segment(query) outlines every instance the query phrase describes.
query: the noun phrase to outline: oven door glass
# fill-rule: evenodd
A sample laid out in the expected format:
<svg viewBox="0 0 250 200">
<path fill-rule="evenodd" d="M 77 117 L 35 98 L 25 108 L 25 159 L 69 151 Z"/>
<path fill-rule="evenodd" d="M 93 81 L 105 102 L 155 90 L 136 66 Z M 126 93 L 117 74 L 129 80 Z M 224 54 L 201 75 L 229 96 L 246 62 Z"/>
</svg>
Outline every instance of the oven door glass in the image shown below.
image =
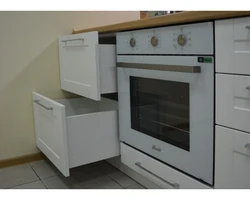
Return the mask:
<svg viewBox="0 0 250 200">
<path fill-rule="evenodd" d="M 185 150 L 190 151 L 190 94 L 189 83 L 178 82 L 154 79 L 137 77 L 130 76 L 130 94 L 131 116 L 131 128 L 142 133 L 158 139 Z"/>
</svg>

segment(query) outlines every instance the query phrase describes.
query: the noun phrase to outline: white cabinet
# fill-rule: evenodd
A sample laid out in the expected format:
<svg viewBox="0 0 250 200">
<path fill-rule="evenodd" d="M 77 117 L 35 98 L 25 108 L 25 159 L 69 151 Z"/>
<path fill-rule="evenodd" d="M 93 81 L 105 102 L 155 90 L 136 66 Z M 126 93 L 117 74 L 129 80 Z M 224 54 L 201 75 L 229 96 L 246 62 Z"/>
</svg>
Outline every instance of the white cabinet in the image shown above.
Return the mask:
<svg viewBox="0 0 250 200">
<path fill-rule="evenodd" d="M 95 100 L 100 101 L 101 99 L 101 94 L 117 92 L 116 69 L 116 44 L 99 44 L 99 36 L 98 32 L 88 32 L 74 35 L 69 35 L 59 36 L 58 40 L 59 44 L 60 75 L 61 81 L 61 89 Z"/>
<path fill-rule="evenodd" d="M 216 126 L 215 139 L 216 137 L 215 144 L 215 188 L 222 189 L 250 189 L 250 134 L 234 130 L 219 126 Z"/>
<path fill-rule="evenodd" d="M 34 92 L 33 97 L 34 119 L 35 123 L 36 141 L 37 146 L 62 173 L 65 177 L 69 176 L 69 169 L 78 166 L 102 160 L 120 155 L 120 151 L 118 135 L 117 102 L 108 99 L 102 98 L 101 101 L 95 101 L 85 98 L 67 99 L 63 99 L 55 101 Z"/>
<path fill-rule="evenodd" d="M 134 149 L 123 143 L 121 143 L 121 159 L 122 163 L 126 165 L 135 171 L 148 179 L 156 184 L 162 188 L 169 189 L 209 189 L 210 187 L 186 175 L 150 157 Z"/>
<path fill-rule="evenodd" d="M 246 74 L 250 75 L 250 21 L 250 17 L 245 17 L 241 18 L 236 18 L 232 19 L 220 20 L 215 22 L 215 42 L 216 64 L 216 72 L 222 73 L 241 74 Z"/>
<path fill-rule="evenodd" d="M 216 124 L 217 124 L 229 127 L 248 132 L 250 132 L 250 76 L 231 75 L 225 74 L 216 74 Z"/>
</svg>

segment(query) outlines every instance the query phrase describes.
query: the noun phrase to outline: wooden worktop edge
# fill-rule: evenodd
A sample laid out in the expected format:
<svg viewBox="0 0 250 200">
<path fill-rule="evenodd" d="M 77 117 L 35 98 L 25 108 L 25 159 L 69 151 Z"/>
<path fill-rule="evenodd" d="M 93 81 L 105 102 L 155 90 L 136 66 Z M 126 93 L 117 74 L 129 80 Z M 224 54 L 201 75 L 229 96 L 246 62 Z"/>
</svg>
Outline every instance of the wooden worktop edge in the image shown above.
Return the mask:
<svg viewBox="0 0 250 200">
<path fill-rule="evenodd" d="M 86 29 L 76 30 L 78 29 L 73 29 L 72 33 L 75 34 L 94 31 L 98 31 L 99 33 L 118 32 L 122 31 L 138 29 L 164 26 L 178 24 L 195 22 L 212 20 L 229 18 L 236 17 L 246 16 L 250 16 L 250 11 L 185 11 L 187 12 L 182 12 L 174 14 L 172 14 L 164 16 L 159 16 L 150 18 L 131 21 L 104 26 L 97 27 Z"/>
</svg>

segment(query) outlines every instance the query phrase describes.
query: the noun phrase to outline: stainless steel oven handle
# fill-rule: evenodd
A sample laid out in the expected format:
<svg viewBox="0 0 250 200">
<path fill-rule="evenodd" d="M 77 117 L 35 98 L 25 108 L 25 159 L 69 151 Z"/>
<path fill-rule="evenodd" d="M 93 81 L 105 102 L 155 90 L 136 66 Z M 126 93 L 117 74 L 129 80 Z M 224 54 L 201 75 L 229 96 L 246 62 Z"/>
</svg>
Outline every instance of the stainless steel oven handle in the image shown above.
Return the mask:
<svg viewBox="0 0 250 200">
<path fill-rule="evenodd" d="M 47 110 L 53 110 L 53 108 L 51 107 L 47 107 L 40 103 L 39 100 L 34 100 L 34 102 Z"/>
<path fill-rule="evenodd" d="M 142 166 L 140 162 L 136 162 L 135 165 L 143 170 L 159 179 L 169 185 L 176 189 L 180 188 L 180 185 L 177 183 L 171 183 L 165 180 L 153 173 Z"/>
<path fill-rule="evenodd" d="M 126 68 L 144 69 L 149 70 L 153 70 L 170 71 L 176 72 L 191 73 L 200 73 L 201 71 L 201 67 L 199 66 L 189 66 L 177 65 L 173 65 L 155 64 L 147 64 L 135 63 L 131 63 L 117 62 L 117 67 Z"/>
</svg>

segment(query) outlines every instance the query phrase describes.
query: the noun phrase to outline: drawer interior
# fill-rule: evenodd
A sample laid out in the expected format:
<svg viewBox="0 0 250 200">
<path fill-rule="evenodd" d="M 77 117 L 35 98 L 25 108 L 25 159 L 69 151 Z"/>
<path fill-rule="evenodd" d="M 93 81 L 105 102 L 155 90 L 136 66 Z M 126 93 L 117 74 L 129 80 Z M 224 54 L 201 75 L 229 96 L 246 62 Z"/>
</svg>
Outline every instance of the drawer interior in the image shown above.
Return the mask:
<svg viewBox="0 0 250 200">
<path fill-rule="evenodd" d="M 102 97 L 101 101 L 97 101 L 91 100 L 87 98 L 74 98 L 72 99 L 63 99 L 57 100 L 57 102 L 64 105 L 65 106 L 66 114 L 67 117 L 70 116 L 80 115 L 85 114 L 92 113 L 110 111 L 119 109 L 118 108 L 118 102 L 109 99 L 103 98 Z"/>
</svg>

